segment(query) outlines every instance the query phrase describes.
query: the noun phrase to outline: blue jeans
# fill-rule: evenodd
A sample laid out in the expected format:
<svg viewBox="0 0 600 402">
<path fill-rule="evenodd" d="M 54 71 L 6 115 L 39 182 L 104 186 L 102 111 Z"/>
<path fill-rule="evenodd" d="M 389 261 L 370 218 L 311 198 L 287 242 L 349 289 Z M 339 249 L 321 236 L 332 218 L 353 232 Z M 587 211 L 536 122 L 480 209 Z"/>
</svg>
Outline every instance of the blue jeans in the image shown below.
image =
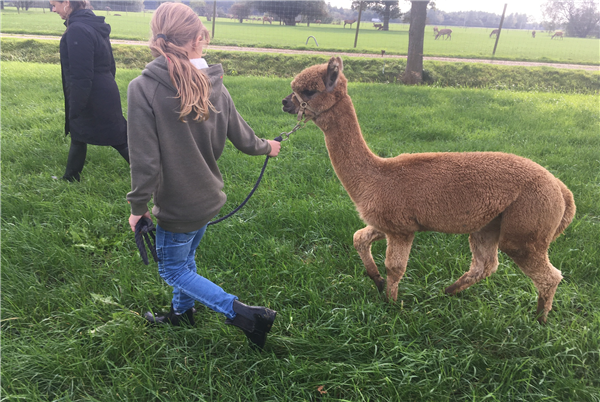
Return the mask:
<svg viewBox="0 0 600 402">
<path fill-rule="evenodd" d="M 158 264 L 160 276 L 173 288 L 173 297 L 172 302 L 175 313 L 181 314 L 193 307 L 196 300 L 215 311 L 223 314 L 232 320 L 236 315 L 233 309 L 233 303 L 238 297 L 227 293 L 221 287 L 196 273 L 195 255 L 196 250 L 206 230 L 206 225 L 199 230 L 187 233 L 176 233 L 164 230 L 157 224 L 156 239 L 156 247 L 159 260 Z"/>
</svg>

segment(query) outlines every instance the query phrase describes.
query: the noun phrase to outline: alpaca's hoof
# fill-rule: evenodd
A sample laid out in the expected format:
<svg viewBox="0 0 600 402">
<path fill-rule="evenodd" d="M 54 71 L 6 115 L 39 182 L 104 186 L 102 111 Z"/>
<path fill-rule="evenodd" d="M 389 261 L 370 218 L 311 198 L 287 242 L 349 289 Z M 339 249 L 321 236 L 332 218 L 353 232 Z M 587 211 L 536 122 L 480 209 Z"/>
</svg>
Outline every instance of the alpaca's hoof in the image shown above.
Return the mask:
<svg viewBox="0 0 600 402">
<path fill-rule="evenodd" d="M 396 304 L 397 300 L 397 296 L 395 297 L 388 295 L 388 293 L 387 292 L 383 292 L 381 293 L 380 294 L 381 299 L 384 303 L 388 303 L 393 305 Z"/>
<path fill-rule="evenodd" d="M 386 286 L 386 281 L 382 278 L 378 278 L 380 279 L 375 280 L 375 283 L 377 288 L 380 293 L 384 293 Z"/>
<path fill-rule="evenodd" d="M 537 320 L 539 323 L 539 324 L 543 325 L 547 324 L 547 312 L 537 310 Z"/>
<path fill-rule="evenodd" d="M 546 310 L 545 307 L 546 303 L 546 299 L 542 297 L 539 297 L 538 300 L 536 312 L 538 322 L 543 325 L 547 323 L 547 317 L 550 310 Z"/>
<path fill-rule="evenodd" d="M 454 296 L 457 292 L 457 287 L 459 287 L 455 284 L 453 284 L 445 289 L 445 293 L 449 295 Z"/>
</svg>

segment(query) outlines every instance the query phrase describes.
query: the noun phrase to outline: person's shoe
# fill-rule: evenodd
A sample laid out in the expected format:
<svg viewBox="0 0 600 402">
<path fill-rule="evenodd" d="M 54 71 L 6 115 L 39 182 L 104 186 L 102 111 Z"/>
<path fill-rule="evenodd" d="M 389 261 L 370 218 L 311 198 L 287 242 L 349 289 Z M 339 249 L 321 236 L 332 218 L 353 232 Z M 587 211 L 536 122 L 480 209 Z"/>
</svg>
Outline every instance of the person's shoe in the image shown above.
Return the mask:
<svg viewBox="0 0 600 402">
<path fill-rule="evenodd" d="M 70 182 L 80 182 L 80 177 L 79 173 L 77 173 L 73 175 L 68 175 L 66 174 L 61 177 L 61 179 Z"/>
<path fill-rule="evenodd" d="M 236 300 L 233 303 L 233 309 L 236 313 L 235 318 L 226 320 L 225 324 L 235 326 L 242 329 L 250 342 L 252 347 L 262 350 L 266 342 L 267 334 L 271 329 L 277 313 L 276 311 L 260 306 L 248 306 Z"/>
<path fill-rule="evenodd" d="M 163 324 L 167 325 L 178 326 L 186 325 L 193 326 L 195 325 L 195 321 L 193 316 L 195 312 L 194 308 L 189 309 L 180 315 L 176 315 L 172 305 L 171 304 L 171 310 L 167 313 L 163 313 L 155 314 L 151 312 L 146 312 L 143 317 L 152 325 L 159 325 Z"/>
</svg>

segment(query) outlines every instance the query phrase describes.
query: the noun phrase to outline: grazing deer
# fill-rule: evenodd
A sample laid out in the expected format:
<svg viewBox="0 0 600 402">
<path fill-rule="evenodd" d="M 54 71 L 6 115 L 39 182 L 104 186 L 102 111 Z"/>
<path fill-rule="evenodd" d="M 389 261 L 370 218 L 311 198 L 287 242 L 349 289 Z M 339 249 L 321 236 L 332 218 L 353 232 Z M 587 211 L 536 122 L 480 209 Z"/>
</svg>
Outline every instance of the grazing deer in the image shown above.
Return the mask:
<svg viewBox="0 0 600 402">
<path fill-rule="evenodd" d="M 435 41 L 436 40 L 441 36 L 445 36 L 445 39 L 450 39 L 451 41 L 451 36 L 452 30 L 450 29 L 440 29 L 435 37 Z"/>
<path fill-rule="evenodd" d="M 497 271 L 499 249 L 508 255 L 534 283 L 538 291 L 537 313 L 539 322 L 545 323 L 558 285 L 562 278 L 561 272 L 552 266 L 548 258 L 548 247 L 572 221 L 576 209 L 572 194 L 564 184 L 547 170 L 531 160 L 515 155 L 498 152 L 451 152 L 404 154 L 391 158 L 381 158 L 370 150 L 362 135 L 352 101 L 347 92 L 347 81 L 343 74 L 342 58 L 332 57 L 328 63 L 307 68 L 297 75 L 291 83 L 293 93 L 283 100 L 283 111 L 311 119 L 324 133 L 326 146 L 335 172 L 354 203 L 360 216 L 367 226 L 354 234 L 354 246 L 363 261 L 368 275 L 389 300 L 397 301 L 399 283 L 405 272 L 415 232 L 428 231 L 469 235 L 472 258 L 470 269 L 445 291 L 453 296 Z M 371 255 L 372 242 L 387 239 L 386 261 L 387 288 Z"/>
<path fill-rule="evenodd" d="M 499 29 L 496 29 L 492 30 L 489 36 L 489 38 L 490 38 L 495 35 L 496 36 L 498 35 L 499 31 Z"/>
<path fill-rule="evenodd" d="M 354 20 L 344 20 L 344 29 L 346 25 L 349 24 L 352 29 L 352 24 L 356 22 L 356 19 L 352 19 Z"/>
<path fill-rule="evenodd" d="M 556 37 L 562 39 L 564 38 L 564 35 L 562 31 L 556 31 L 552 37 L 550 38 L 553 39 Z"/>
<path fill-rule="evenodd" d="M 534 29 L 532 32 L 532 38 L 535 38 L 536 36 L 536 32 Z"/>
<path fill-rule="evenodd" d="M 436 26 L 435 25 L 433 29 L 434 35 L 434 36 L 438 36 L 437 35 L 439 31 L 438 27 Z"/>
<path fill-rule="evenodd" d="M 317 20 L 314 22 L 320 25 L 321 24 L 321 20 Z"/>
<path fill-rule="evenodd" d="M 262 19 L 263 23 L 267 22 L 272 25 L 273 17 L 264 16 Z"/>
<path fill-rule="evenodd" d="M 383 24 L 378 23 L 374 23 L 373 26 L 373 27 L 379 29 L 377 30 L 382 30 L 383 28 Z"/>
</svg>

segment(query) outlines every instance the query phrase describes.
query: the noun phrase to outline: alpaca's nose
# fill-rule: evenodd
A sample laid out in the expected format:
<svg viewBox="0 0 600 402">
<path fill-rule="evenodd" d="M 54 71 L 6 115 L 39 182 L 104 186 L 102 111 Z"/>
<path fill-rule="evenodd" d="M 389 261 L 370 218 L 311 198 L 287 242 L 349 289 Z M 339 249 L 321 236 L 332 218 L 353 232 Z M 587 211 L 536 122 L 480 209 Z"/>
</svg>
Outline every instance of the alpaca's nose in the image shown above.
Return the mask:
<svg viewBox="0 0 600 402">
<path fill-rule="evenodd" d="M 282 100 L 283 110 L 285 112 L 293 114 L 296 113 L 296 106 L 292 100 L 292 94 L 290 94 L 290 95 Z"/>
</svg>

